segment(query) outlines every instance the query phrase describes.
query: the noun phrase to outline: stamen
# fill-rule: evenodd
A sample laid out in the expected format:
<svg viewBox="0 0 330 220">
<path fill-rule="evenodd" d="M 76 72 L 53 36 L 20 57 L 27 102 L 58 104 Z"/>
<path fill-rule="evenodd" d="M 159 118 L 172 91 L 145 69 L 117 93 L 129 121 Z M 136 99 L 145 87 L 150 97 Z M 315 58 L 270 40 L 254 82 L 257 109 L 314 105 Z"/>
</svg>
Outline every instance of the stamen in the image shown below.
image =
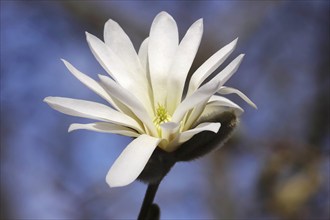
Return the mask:
<svg viewBox="0 0 330 220">
<path fill-rule="evenodd" d="M 160 124 L 167 122 L 169 122 L 171 120 L 171 116 L 168 113 L 166 109 L 163 105 L 158 104 L 158 106 L 156 110 L 156 114 L 154 118 L 153 123 L 156 125 L 157 129 L 160 129 Z"/>
</svg>

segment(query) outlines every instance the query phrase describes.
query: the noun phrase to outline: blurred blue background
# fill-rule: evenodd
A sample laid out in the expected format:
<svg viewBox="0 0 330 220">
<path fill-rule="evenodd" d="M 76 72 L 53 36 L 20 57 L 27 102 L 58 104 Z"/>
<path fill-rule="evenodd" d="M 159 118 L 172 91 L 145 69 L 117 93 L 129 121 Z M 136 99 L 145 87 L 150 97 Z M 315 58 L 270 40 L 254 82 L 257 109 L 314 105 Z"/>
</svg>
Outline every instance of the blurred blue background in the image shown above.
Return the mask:
<svg viewBox="0 0 330 220">
<path fill-rule="evenodd" d="M 64 96 L 104 102 L 99 97 L 87 89 L 67 71 L 59 58 L 65 58 L 82 71 L 95 78 L 97 73 L 105 73 L 93 57 L 85 40 L 84 30 L 102 38 L 104 23 L 110 18 L 118 22 L 131 38 L 136 48 L 148 34 L 151 23 L 156 14 L 164 10 L 170 13 L 177 21 L 181 37 L 192 23 L 199 18 L 204 17 L 204 36 L 192 71 L 221 47 L 239 36 L 239 43 L 231 59 L 241 53 L 247 54 L 239 70 L 226 85 L 242 89 L 260 108 L 256 111 L 234 96 L 229 96 L 246 110 L 242 117 L 240 126 L 230 140 L 222 149 L 194 162 L 177 164 L 163 181 L 155 198 L 162 210 L 162 219 L 328 219 L 330 214 L 329 187 L 330 170 L 329 91 L 329 1 L 156 1 L 152 2 L 128 1 L 1 1 L 1 219 L 136 219 L 147 186 L 139 182 L 120 188 L 109 188 L 105 182 L 105 176 L 111 165 L 131 139 L 122 136 L 83 131 L 67 133 L 68 125 L 85 120 L 64 115 L 50 109 L 42 100 L 47 96 Z"/>
</svg>

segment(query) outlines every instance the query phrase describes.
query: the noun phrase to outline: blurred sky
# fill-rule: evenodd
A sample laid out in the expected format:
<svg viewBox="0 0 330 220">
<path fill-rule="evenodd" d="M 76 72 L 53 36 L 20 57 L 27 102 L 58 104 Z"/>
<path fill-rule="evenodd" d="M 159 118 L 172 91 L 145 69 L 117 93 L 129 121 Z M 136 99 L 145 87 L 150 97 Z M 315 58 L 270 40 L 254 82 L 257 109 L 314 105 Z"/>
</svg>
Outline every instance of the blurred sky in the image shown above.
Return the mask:
<svg viewBox="0 0 330 220">
<path fill-rule="evenodd" d="M 162 183 L 156 197 L 156 201 L 162 209 L 162 219 L 243 219 L 248 218 L 259 219 L 270 217 L 277 219 L 326 219 L 330 217 L 329 185 L 330 181 L 329 82 L 329 1 L 91 1 L 1 1 L 1 219 L 136 219 L 147 186 L 139 182 L 120 188 L 109 188 L 105 182 L 105 175 L 119 154 L 131 140 L 122 136 L 85 131 L 67 132 L 68 126 L 75 122 L 87 122 L 88 120 L 67 116 L 51 110 L 42 100 L 47 96 L 62 96 L 104 102 L 99 97 L 87 89 L 68 72 L 59 58 L 65 58 L 83 72 L 94 78 L 104 72 L 92 55 L 85 40 L 85 30 L 101 38 L 104 23 L 110 18 L 118 22 L 131 38 L 136 48 L 148 34 L 153 18 L 161 11 L 168 11 L 178 23 L 181 38 L 190 25 L 199 18 L 204 18 L 204 33 L 202 43 L 193 66 L 193 70 L 221 47 L 239 37 L 238 45 L 230 60 L 241 53 L 247 54 L 238 71 L 226 84 L 243 90 L 258 106 L 258 111 L 254 110 L 234 95 L 229 97 L 246 109 L 239 127 L 230 141 L 220 150 L 194 162 L 177 164 Z"/>
</svg>

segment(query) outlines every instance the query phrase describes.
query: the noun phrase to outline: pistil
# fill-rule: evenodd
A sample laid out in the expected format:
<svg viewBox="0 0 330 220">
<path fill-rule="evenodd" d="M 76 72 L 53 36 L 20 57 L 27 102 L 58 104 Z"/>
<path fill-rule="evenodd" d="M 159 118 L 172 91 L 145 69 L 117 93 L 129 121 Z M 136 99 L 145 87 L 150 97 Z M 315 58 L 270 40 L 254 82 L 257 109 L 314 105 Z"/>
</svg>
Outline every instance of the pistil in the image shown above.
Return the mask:
<svg viewBox="0 0 330 220">
<path fill-rule="evenodd" d="M 156 110 L 156 114 L 153 120 L 153 122 L 155 125 L 158 131 L 158 133 L 161 137 L 161 130 L 160 125 L 163 123 L 170 122 L 171 120 L 171 116 L 168 112 L 167 110 L 163 105 L 159 104 Z"/>
</svg>

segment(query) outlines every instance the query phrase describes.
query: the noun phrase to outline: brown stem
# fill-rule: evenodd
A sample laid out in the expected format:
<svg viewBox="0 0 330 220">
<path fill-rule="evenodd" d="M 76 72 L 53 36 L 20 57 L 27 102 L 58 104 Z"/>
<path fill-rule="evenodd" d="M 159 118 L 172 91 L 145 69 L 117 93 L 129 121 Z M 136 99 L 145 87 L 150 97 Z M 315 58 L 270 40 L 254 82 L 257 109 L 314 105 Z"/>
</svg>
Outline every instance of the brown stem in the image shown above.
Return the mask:
<svg viewBox="0 0 330 220">
<path fill-rule="evenodd" d="M 161 181 L 160 181 L 156 183 L 149 184 L 144 198 L 142 206 L 139 213 L 138 220 L 154 219 L 159 218 L 159 209 L 157 205 L 153 204 L 152 204 L 159 185 Z M 154 216 L 149 216 L 152 215 Z"/>
</svg>

